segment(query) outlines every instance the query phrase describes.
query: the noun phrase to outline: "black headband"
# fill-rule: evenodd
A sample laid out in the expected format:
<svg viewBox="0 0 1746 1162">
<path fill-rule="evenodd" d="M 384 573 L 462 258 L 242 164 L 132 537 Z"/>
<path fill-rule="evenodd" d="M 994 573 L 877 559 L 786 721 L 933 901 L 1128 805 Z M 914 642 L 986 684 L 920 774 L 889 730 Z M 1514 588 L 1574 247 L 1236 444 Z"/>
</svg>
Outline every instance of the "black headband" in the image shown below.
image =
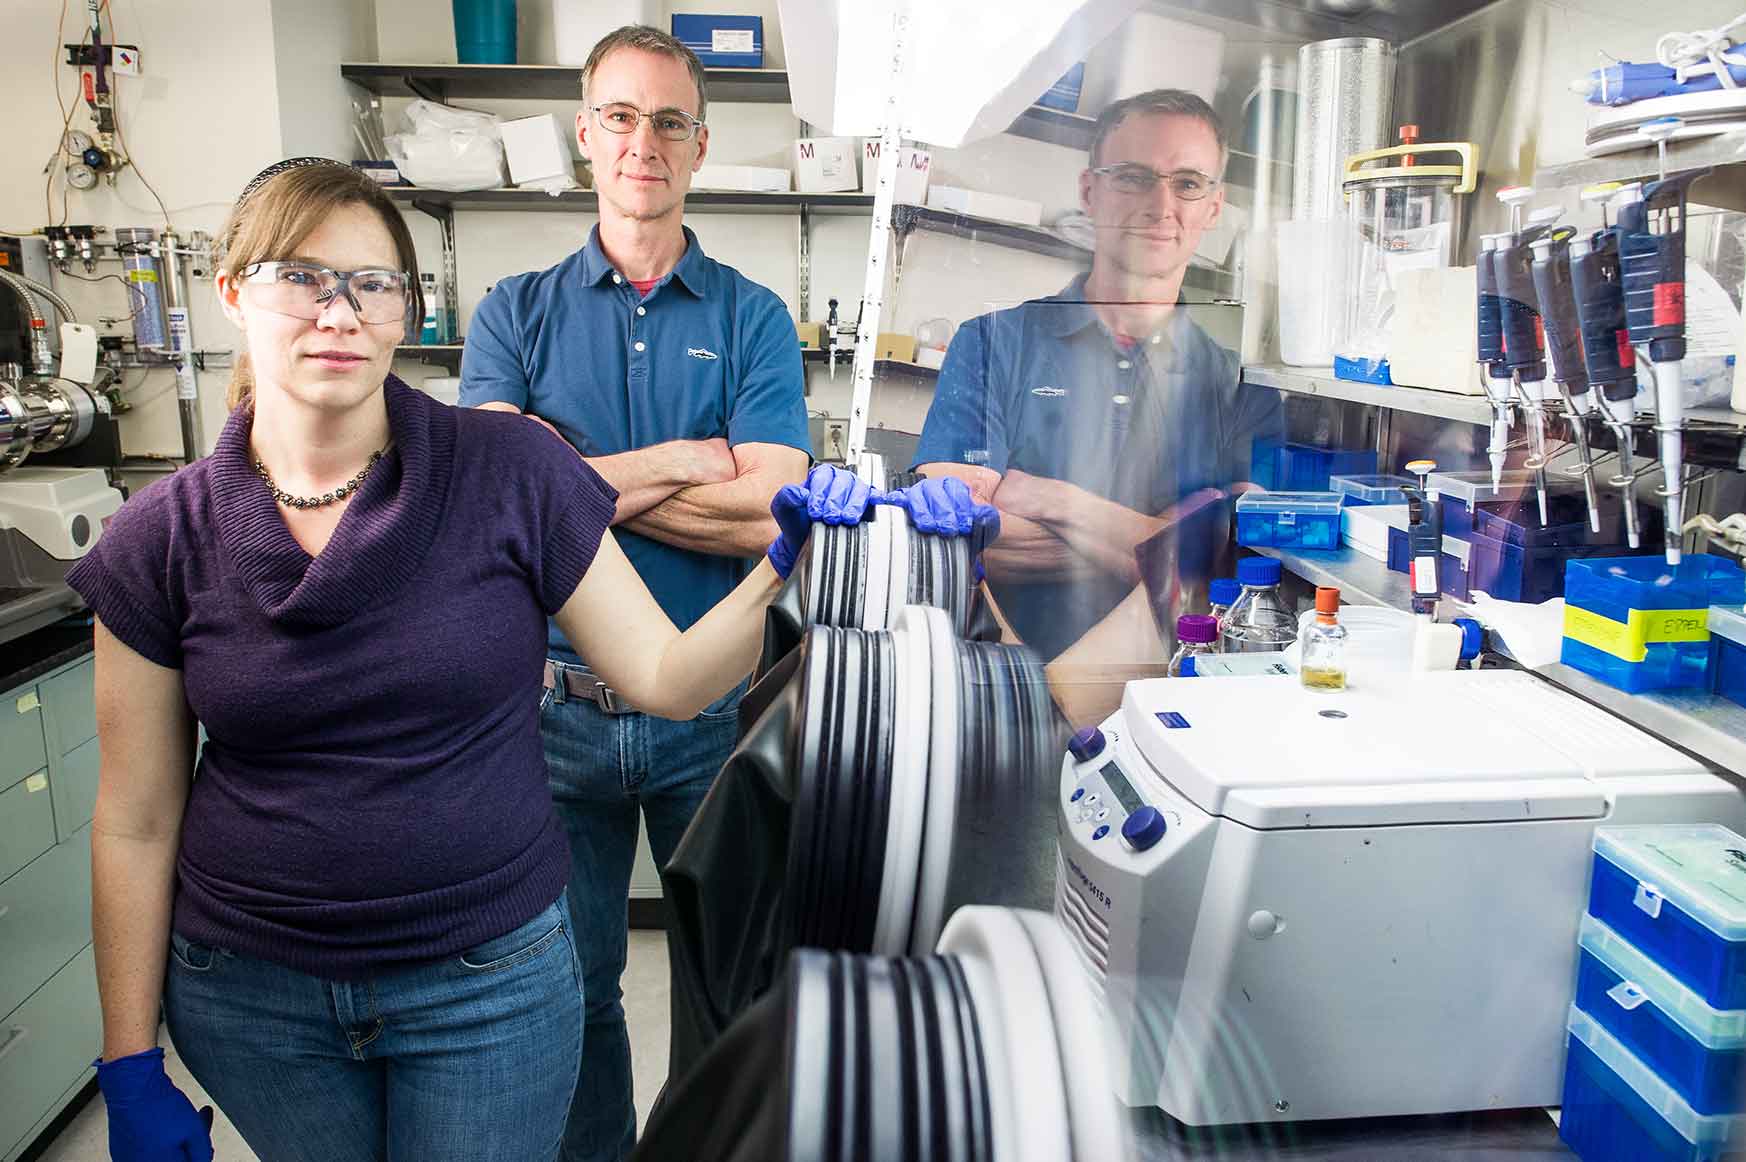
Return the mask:
<svg viewBox="0 0 1746 1162">
<path fill-rule="evenodd" d="M 317 156 L 301 156 L 280 161 L 269 166 L 254 177 L 244 188 L 238 200 L 239 203 L 245 201 L 260 187 L 273 178 L 284 172 L 314 166 L 332 166 L 348 169 L 352 169 L 347 164 L 333 159 Z"/>
</svg>

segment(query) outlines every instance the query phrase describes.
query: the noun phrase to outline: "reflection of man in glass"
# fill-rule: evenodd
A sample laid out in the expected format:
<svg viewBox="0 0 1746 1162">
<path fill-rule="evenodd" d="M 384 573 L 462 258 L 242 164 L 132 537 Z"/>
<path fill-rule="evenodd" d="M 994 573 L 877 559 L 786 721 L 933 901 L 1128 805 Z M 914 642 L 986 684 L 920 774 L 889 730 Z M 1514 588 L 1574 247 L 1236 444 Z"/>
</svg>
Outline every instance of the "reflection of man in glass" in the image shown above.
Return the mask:
<svg viewBox="0 0 1746 1162">
<path fill-rule="evenodd" d="M 1135 548 L 1201 505 L 1203 488 L 1223 490 L 1245 477 L 1251 438 L 1283 426 L 1277 393 L 1239 385 L 1236 355 L 1213 341 L 1178 305 L 1184 278 L 1201 236 L 1218 222 L 1224 203 L 1225 134 L 1211 106 L 1182 90 L 1159 90 L 1124 99 L 1106 110 L 1096 124 L 1089 166 L 1080 176 L 1080 198 L 1097 231 L 1092 268 L 1056 296 L 972 319 L 958 331 L 946 356 L 916 458 L 921 474 L 958 476 L 1002 514 L 1002 534 L 985 555 L 990 587 L 1009 625 L 1046 658 L 1053 658 L 1112 610 L 1137 584 Z M 1176 561 L 1185 581 L 1201 583 L 1229 534 L 1223 506 L 1215 505 L 1177 527 Z"/>
</svg>

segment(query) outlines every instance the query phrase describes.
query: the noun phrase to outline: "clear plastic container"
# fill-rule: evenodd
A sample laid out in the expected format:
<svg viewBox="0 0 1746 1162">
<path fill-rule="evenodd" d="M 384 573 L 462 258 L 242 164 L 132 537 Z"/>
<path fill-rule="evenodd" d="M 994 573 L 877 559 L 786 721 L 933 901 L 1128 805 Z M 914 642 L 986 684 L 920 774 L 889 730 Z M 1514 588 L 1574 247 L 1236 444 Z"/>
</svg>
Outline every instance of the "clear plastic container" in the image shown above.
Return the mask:
<svg viewBox="0 0 1746 1162">
<path fill-rule="evenodd" d="M 1196 659 L 1213 655 L 1216 651 L 1220 625 L 1214 617 L 1207 615 L 1183 615 L 1178 618 L 1177 627 L 1178 646 L 1170 661 L 1168 672 L 1170 677 L 1197 677 Z"/>
<path fill-rule="evenodd" d="M 1667 971 L 1596 918 L 1587 915 L 1582 920 L 1576 1004 L 1685 1099 L 1699 1115 L 1739 1113 L 1742 1099 L 1742 1066 L 1746 1064 L 1746 1010 L 1717 1011 Z"/>
<path fill-rule="evenodd" d="M 1716 1010 L 1746 1009 L 1746 857 L 1746 839 L 1717 824 L 1679 825 L 1667 824 L 1596 829 L 1588 911 Z"/>
<path fill-rule="evenodd" d="M 1405 503 L 1404 494 L 1399 490 L 1404 486 L 1414 486 L 1416 482 L 1410 478 L 1386 474 L 1364 475 L 1330 475 L 1329 490 L 1345 494 L 1347 505 L 1400 505 Z"/>
<path fill-rule="evenodd" d="M 1226 653 L 1275 652 L 1294 642 L 1297 638 L 1296 619 L 1283 602 L 1278 589 L 1282 575 L 1280 561 L 1264 557 L 1251 557 L 1238 562 L 1237 578 L 1243 587 L 1242 594 L 1232 608 L 1221 630 L 1220 641 Z"/>
<path fill-rule="evenodd" d="M 1343 495 L 1331 492 L 1249 492 L 1238 498 L 1236 505 L 1236 539 L 1241 545 L 1317 550 L 1336 550 L 1340 545 Z"/>
<path fill-rule="evenodd" d="M 1300 678 L 1306 688 L 1322 691 L 1341 691 L 1347 686 L 1347 630 L 1338 623 L 1339 589 L 1321 586 L 1316 593 L 1316 617 L 1302 635 Z"/>
<path fill-rule="evenodd" d="M 1569 1015 L 1566 1067 L 1558 1133 L 1584 1162 L 1717 1162 L 1740 1148 L 1746 1117 L 1700 1115 L 1651 1069 L 1633 1055 L 1587 1013 L 1573 1006 Z"/>
</svg>

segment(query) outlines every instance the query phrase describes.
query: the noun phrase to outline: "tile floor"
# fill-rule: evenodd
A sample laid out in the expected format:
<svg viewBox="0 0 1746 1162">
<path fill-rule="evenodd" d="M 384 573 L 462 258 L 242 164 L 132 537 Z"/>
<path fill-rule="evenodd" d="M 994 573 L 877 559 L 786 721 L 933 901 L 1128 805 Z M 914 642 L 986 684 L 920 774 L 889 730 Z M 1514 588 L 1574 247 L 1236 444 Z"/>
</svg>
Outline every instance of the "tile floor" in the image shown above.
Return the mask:
<svg viewBox="0 0 1746 1162">
<path fill-rule="evenodd" d="M 639 1128 L 665 1079 L 668 1053 L 669 1013 L 669 980 L 665 934 L 659 931 L 633 930 L 630 935 L 627 969 L 623 983 L 624 1001 L 632 1044 Z M 46 1149 L 38 1162 L 108 1162 L 106 1117 L 100 1096 L 93 1099 Z M 256 1162 L 256 1157 L 219 1112 L 212 1133 L 218 1162 Z M 166 1056 L 169 1075 L 198 1107 L 211 1103 L 170 1048 Z"/>
</svg>

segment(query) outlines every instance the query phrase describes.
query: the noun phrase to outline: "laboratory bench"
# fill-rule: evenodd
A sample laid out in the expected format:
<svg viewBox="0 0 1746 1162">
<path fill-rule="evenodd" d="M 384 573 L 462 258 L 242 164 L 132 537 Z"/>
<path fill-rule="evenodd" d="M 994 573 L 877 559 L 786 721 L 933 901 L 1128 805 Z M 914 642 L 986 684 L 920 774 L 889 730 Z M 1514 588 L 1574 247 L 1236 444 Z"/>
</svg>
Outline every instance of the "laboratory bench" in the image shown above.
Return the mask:
<svg viewBox="0 0 1746 1162">
<path fill-rule="evenodd" d="M 0 1111 L 0 1162 L 15 1162 L 63 1113 L 90 1096 L 91 1063 L 101 1050 L 101 1024 L 90 923 L 90 823 L 95 804 L 99 765 L 93 682 L 92 631 L 89 625 L 59 623 L 0 645 L 0 950 Z"/>
</svg>

